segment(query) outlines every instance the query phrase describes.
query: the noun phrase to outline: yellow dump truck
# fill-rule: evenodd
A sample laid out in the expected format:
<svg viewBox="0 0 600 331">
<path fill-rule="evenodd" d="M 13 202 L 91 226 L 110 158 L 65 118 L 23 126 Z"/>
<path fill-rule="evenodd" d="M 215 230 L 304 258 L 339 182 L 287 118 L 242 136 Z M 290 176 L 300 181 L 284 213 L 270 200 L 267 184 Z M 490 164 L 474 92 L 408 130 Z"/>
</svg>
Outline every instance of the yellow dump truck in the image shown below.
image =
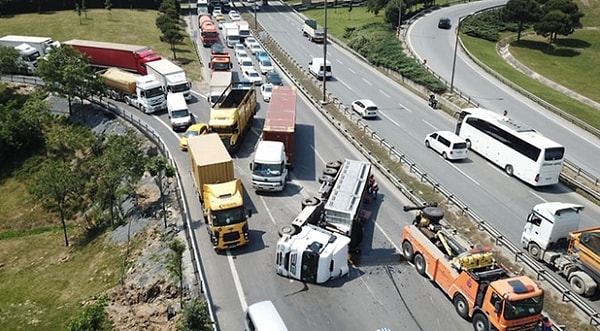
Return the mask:
<svg viewBox="0 0 600 331">
<path fill-rule="evenodd" d="M 242 181 L 235 178 L 232 159 L 218 134 L 212 133 L 188 138 L 188 151 L 194 182 L 198 196 L 203 208 L 204 217 L 208 232 L 214 249 L 218 251 L 230 248 L 246 245 L 249 241 L 248 219 L 252 212 L 245 210 Z"/>
<path fill-rule="evenodd" d="M 235 151 L 240 147 L 242 138 L 251 126 L 252 119 L 256 113 L 256 107 L 257 105 L 255 88 L 252 82 L 235 79 L 214 103 L 211 104 L 209 126 L 211 132 L 218 133 L 228 150 Z"/>
</svg>

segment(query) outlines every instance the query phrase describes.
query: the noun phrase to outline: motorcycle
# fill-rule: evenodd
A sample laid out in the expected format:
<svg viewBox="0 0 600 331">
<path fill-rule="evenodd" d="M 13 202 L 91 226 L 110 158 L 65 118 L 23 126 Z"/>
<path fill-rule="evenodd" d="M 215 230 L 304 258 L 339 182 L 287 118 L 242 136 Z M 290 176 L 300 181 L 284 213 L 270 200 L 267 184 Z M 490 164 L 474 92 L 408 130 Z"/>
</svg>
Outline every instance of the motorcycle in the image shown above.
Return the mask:
<svg viewBox="0 0 600 331">
<path fill-rule="evenodd" d="M 436 109 L 437 109 L 437 106 L 438 102 L 434 95 L 432 94 L 429 99 L 428 103 L 431 108 Z"/>
</svg>

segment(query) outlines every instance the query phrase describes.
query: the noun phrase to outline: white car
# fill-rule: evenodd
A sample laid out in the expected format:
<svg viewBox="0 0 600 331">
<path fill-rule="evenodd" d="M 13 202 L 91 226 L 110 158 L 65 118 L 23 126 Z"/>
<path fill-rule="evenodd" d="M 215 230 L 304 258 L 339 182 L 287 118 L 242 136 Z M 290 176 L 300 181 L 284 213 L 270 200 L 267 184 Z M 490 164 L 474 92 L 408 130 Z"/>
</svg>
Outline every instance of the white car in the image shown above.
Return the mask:
<svg viewBox="0 0 600 331">
<path fill-rule="evenodd" d="M 212 12 L 213 17 L 216 17 L 218 15 L 223 15 L 222 10 L 220 8 L 217 8 L 213 9 L 213 14 Z"/>
<path fill-rule="evenodd" d="M 245 51 L 246 49 L 245 50 L 245 45 L 241 43 L 236 43 L 238 44 L 235 44 L 233 48 L 234 52 L 238 52 L 236 51 L 241 50 Z"/>
<path fill-rule="evenodd" d="M 241 51 L 236 51 L 236 56 L 238 64 L 239 64 L 243 61 L 248 60 L 252 61 L 249 54 L 244 50 L 239 50 Z"/>
<path fill-rule="evenodd" d="M 268 59 L 261 59 L 263 60 L 259 60 L 259 67 L 262 74 L 265 74 L 270 71 L 274 70 L 274 68 L 272 62 Z"/>
<path fill-rule="evenodd" d="M 254 65 L 252 61 L 253 60 L 248 59 L 246 60 L 244 60 L 239 63 L 241 72 L 244 72 L 251 69 L 254 70 Z"/>
<path fill-rule="evenodd" d="M 377 117 L 378 108 L 374 102 L 368 99 L 361 99 L 353 101 L 351 105 L 353 110 L 354 111 L 361 115 L 361 117 L 366 118 L 373 118 Z"/>
<path fill-rule="evenodd" d="M 250 53 L 254 55 L 256 52 L 261 51 L 263 50 L 259 43 L 253 43 L 249 45 L 248 50 L 249 48 Z"/>
<path fill-rule="evenodd" d="M 424 142 L 426 147 L 434 150 L 443 156 L 444 159 L 451 160 L 466 159 L 468 151 L 466 140 L 462 138 L 450 131 L 436 131 L 426 136 Z"/>
<path fill-rule="evenodd" d="M 245 78 L 256 85 L 262 85 L 263 81 L 263 78 L 261 74 L 253 68 L 251 69 L 246 69 L 243 74 Z"/>
<path fill-rule="evenodd" d="M 271 84 L 263 84 L 261 87 L 261 92 L 263 99 L 265 102 L 269 102 L 271 98 L 273 87 L 273 85 Z"/>
<path fill-rule="evenodd" d="M 240 14 L 236 11 L 235 10 L 231 10 L 228 14 L 230 19 L 233 21 L 237 21 L 241 20 L 241 18 Z"/>
<path fill-rule="evenodd" d="M 257 40 L 253 37 L 246 37 L 244 41 L 246 47 L 250 48 L 251 46 L 251 44 L 258 44 Z"/>
</svg>

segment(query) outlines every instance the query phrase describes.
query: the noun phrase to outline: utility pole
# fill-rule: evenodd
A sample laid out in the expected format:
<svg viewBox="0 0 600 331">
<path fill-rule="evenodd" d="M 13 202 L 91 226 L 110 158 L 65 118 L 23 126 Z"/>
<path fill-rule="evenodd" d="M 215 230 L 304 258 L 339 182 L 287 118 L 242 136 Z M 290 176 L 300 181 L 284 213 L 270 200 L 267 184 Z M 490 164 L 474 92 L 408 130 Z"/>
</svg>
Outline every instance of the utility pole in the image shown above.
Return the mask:
<svg viewBox="0 0 600 331">
<path fill-rule="evenodd" d="M 327 30 L 327 4 L 328 0 L 325 0 L 324 5 L 324 35 L 323 58 L 323 75 L 322 79 L 323 83 L 323 95 L 322 104 L 327 104 L 326 87 L 326 83 L 327 79 L 326 74 L 327 52 L 328 35 Z"/>
</svg>

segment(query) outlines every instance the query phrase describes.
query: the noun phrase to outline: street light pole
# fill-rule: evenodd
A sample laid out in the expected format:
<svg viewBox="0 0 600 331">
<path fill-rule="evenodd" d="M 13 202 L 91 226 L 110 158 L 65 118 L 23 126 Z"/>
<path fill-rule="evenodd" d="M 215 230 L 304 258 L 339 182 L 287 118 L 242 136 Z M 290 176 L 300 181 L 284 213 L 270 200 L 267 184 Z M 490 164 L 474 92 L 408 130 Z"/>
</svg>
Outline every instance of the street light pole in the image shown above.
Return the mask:
<svg viewBox="0 0 600 331">
<path fill-rule="evenodd" d="M 326 89 L 326 83 L 327 79 L 326 74 L 327 50 L 328 37 L 327 36 L 327 4 L 328 0 L 325 0 L 324 5 L 324 36 L 323 57 L 323 66 L 322 64 L 323 74 L 322 78 L 323 84 L 323 95 L 322 104 L 327 104 Z"/>
<path fill-rule="evenodd" d="M 397 30 L 398 37 L 400 37 L 401 31 L 402 12 L 402 1 L 400 1 L 399 4 L 398 15 L 399 15 L 398 19 L 398 23 Z"/>
<path fill-rule="evenodd" d="M 450 93 L 453 93 L 454 84 L 455 70 L 457 53 L 459 37 L 461 25 L 463 21 L 463 20 L 467 19 L 473 15 L 473 14 L 463 16 L 459 17 L 458 22 L 458 24 L 456 30 L 455 44 L 454 46 L 453 59 L 451 75 L 450 89 Z"/>
<path fill-rule="evenodd" d="M 258 12 L 257 7 L 256 5 L 258 0 L 254 0 L 256 1 L 252 4 L 252 8 L 254 9 L 254 28 L 258 33 L 257 16 Z"/>
</svg>

